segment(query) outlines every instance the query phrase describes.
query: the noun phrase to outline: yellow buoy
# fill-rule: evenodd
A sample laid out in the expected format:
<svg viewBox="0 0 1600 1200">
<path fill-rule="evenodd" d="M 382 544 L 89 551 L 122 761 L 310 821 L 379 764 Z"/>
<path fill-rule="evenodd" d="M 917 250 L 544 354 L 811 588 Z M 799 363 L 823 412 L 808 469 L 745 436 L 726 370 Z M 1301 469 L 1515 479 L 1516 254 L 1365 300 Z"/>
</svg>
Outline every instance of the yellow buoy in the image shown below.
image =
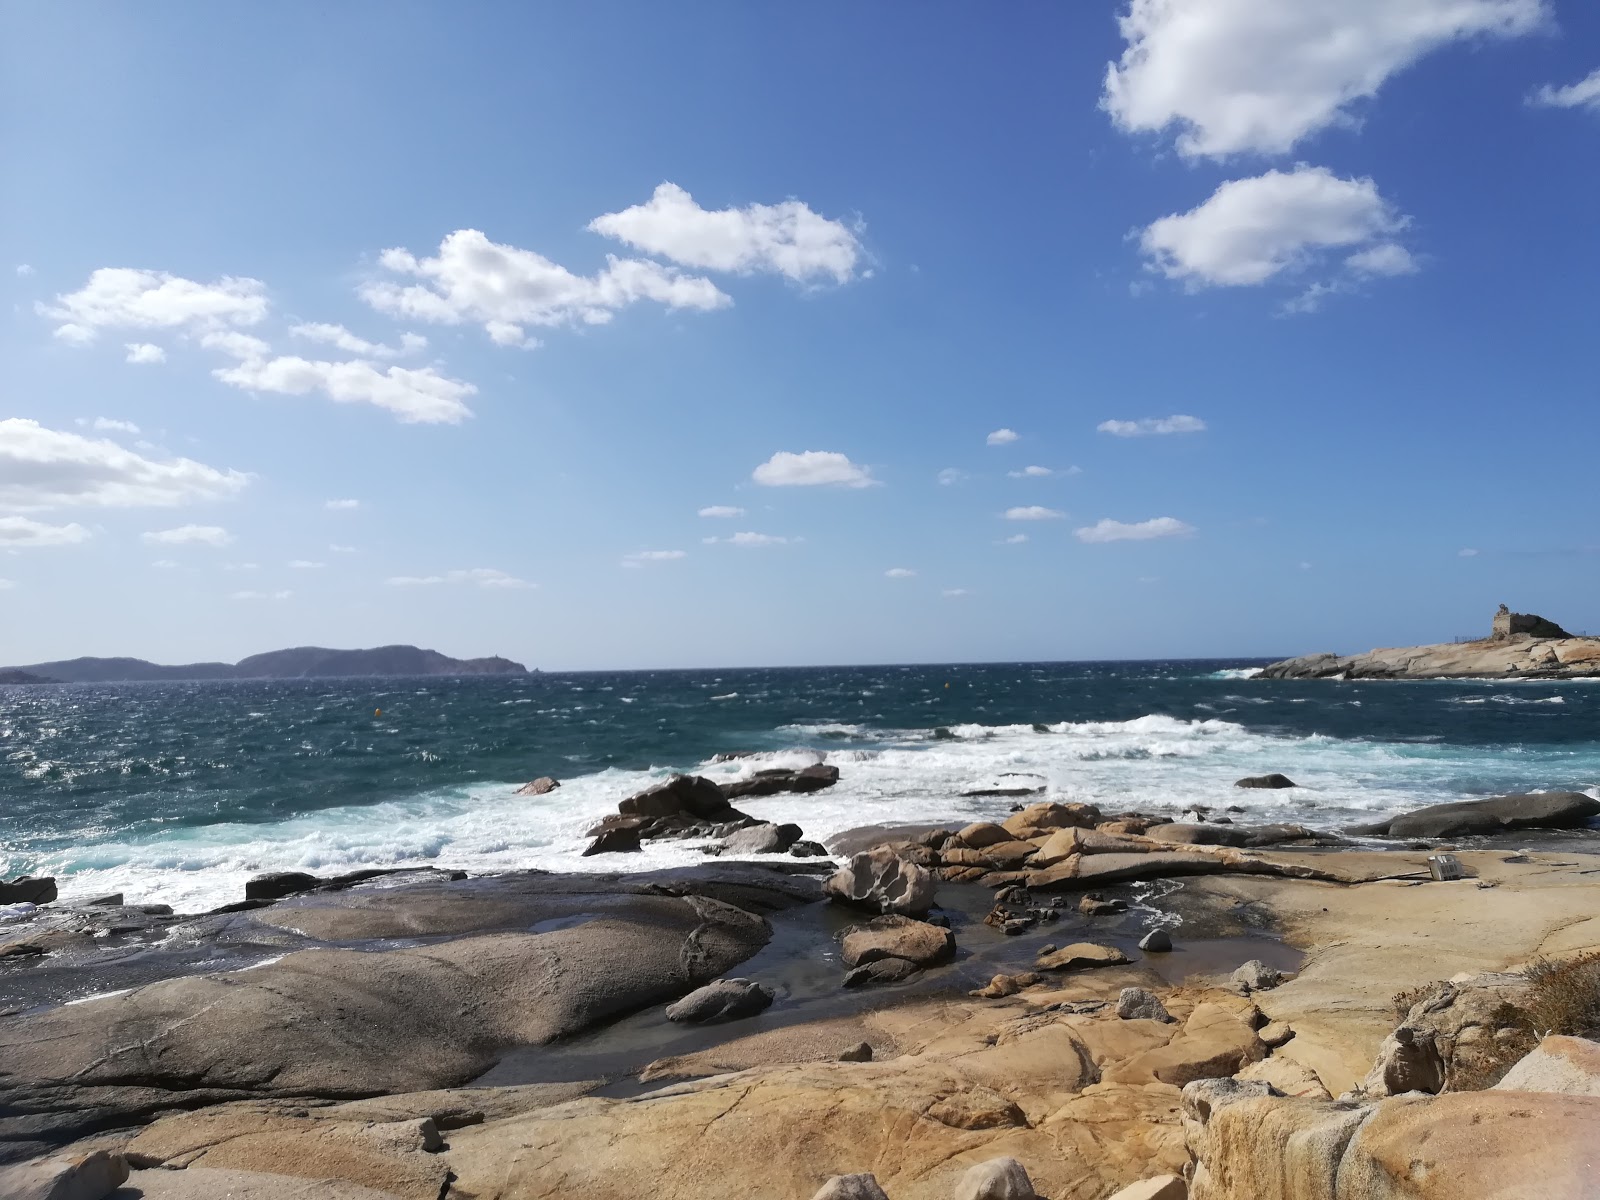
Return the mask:
<svg viewBox="0 0 1600 1200">
<path fill-rule="evenodd" d="M 374 710 L 374 717 L 382 717 L 383 713 L 380 707 Z"/>
</svg>

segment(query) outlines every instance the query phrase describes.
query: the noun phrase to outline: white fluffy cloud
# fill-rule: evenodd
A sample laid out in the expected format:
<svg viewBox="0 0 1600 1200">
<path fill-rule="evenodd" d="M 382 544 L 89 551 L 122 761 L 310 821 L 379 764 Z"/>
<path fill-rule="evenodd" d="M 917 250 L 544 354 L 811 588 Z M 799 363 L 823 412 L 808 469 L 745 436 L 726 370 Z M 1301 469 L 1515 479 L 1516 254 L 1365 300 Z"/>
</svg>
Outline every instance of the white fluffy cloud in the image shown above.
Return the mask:
<svg viewBox="0 0 1600 1200">
<path fill-rule="evenodd" d="M 118 432 L 133 435 L 137 435 L 140 431 L 139 427 L 132 422 L 116 419 L 97 417 L 90 424 L 94 430 L 104 432 Z M 85 423 L 81 420 L 77 423 L 81 425 Z"/>
<path fill-rule="evenodd" d="M 1194 527 L 1172 517 L 1160 517 L 1136 523 L 1126 523 L 1104 518 L 1095 525 L 1075 530 L 1075 536 L 1081 541 L 1087 543 L 1106 543 L 1128 540 L 1146 540 L 1189 535 L 1195 532 Z"/>
<path fill-rule="evenodd" d="M 719 543 L 750 548 L 789 544 L 791 539 L 787 537 L 756 532 L 738 532 L 729 536 L 720 538 L 712 537 L 701 539 L 707 544 Z"/>
<path fill-rule="evenodd" d="M 398 348 L 369 341 L 356 335 L 342 325 L 325 323 L 303 323 L 290 327 L 289 334 L 308 340 L 332 345 L 341 350 L 367 358 L 391 358 L 419 352 L 427 347 L 427 338 L 410 332 L 401 335 Z"/>
<path fill-rule="evenodd" d="M 204 545 L 219 548 L 231 544 L 235 538 L 223 527 L 191 524 L 167 530 L 147 532 L 141 535 L 143 541 L 150 544 L 173 545 Z"/>
<path fill-rule="evenodd" d="M 1137 420 L 1107 420 L 1097 426 L 1098 431 L 1120 437 L 1133 437 L 1204 432 L 1207 428 L 1204 421 L 1196 417 L 1179 414 L 1164 418 L 1145 418 Z"/>
<path fill-rule="evenodd" d="M 237 601 L 285 601 L 291 598 L 293 594 L 291 590 L 282 590 L 267 592 L 246 590 L 232 593 L 230 598 Z"/>
<path fill-rule="evenodd" d="M 1295 272 L 1324 261 L 1331 251 L 1353 251 L 1358 260 L 1350 268 L 1368 273 L 1400 273 L 1370 268 L 1397 265 L 1406 252 L 1391 240 L 1408 222 L 1381 196 L 1371 178 L 1342 179 L 1325 168 L 1300 165 L 1288 172 L 1273 170 L 1261 176 L 1224 182 L 1205 202 L 1188 212 L 1161 217 L 1142 231 L 1139 242 L 1151 268 L 1195 291 L 1208 286 L 1250 286 L 1262 284 L 1285 272 Z"/>
<path fill-rule="evenodd" d="M 125 348 L 127 352 L 125 361 L 131 364 L 157 364 L 165 362 L 167 357 L 166 352 L 161 346 L 150 343 L 126 343 Z"/>
<path fill-rule="evenodd" d="M 1535 31 L 1549 15 L 1545 0 L 1155 0 L 1131 0 L 1119 23 L 1127 47 L 1119 62 L 1108 66 L 1102 105 L 1119 127 L 1128 132 L 1160 133 L 1175 125 L 1181 130 L 1176 144 L 1183 155 L 1219 157 L 1241 152 L 1286 153 L 1307 136 L 1332 125 L 1355 125 L 1351 110 L 1357 101 L 1373 97 L 1388 79 L 1440 45 L 1475 36 L 1512 37 Z"/>
<path fill-rule="evenodd" d="M 956 468 L 944 468 L 938 472 L 937 479 L 938 483 L 943 486 L 951 486 L 964 481 L 970 477 L 966 471 Z"/>
<path fill-rule="evenodd" d="M 331 499 L 324 502 L 324 509 L 331 511 L 349 511 L 359 509 L 362 502 L 358 499 L 343 498 L 345 499 Z"/>
<path fill-rule="evenodd" d="M 712 211 L 702 208 L 685 189 L 666 181 L 658 186 L 648 202 L 596 218 L 587 228 L 647 253 L 659 255 L 688 267 L 738 273 L 773 272 L 801 282 L 826 276 L 841 284 L 852 277 L 862 253 L 856 234 L 842 222 L 822 217 L 800 201 L 792 199 L 775 205 L 758 204 Z"/>
<path fill-rule="evenodd" d="M 420 259 L 403 248 L 385 250 L 378 261 L 390 273 L 422 280 L 410 285 L 382 279 L 362 286 L 360 296 L 376 310 L 396 316 L 441 324 L 480 323 L 496 344 L 525 345 L 524 327 L 607 323 L 617 310 L 646 299 L 673 309 L 705 311 L 730 305 L 731 300 L 704 277 L 689 276 L 650 260 L 607 258 L 607 266 L 593 277 L 579 276 L 534 251 L 491 242 L 482 232 L 464 228 L 444 237 L 436 257 Z"/>
<path fill-rule="evenodd" d="M 1571 85 L 1559 87 L 1547 85 L 1541 87 L 1528 98 L 1531 105 L 1542 107 L 1575 108 L 1580 107 L 1600 111 L 1600 67 L 1581 80 Z"/>
<path fill-rule="evenodd" d="M 1064 518 L 1066 513 L 1043 506 L 1034 505 L 1008 508 L 1004 514 L 1005 519 L 1016 521 L 1029 521 L 1059 519 Z"/>
<path fill-rule="evenodd" d="M 766 486 L 840 486 L 854 488 L 864 488 L 875 484 L 869 469 L 855 464 L 843 453 L 822 451 L 806 451 L 801 453 L 777 452 L 766 462 L 755 468 L 751 476 L 756 483 Z"/>
<path fill-rule="evenodd" d="M 395 576 L 386 580 L 387 585 L 398 587 L 445 585 L 470 585 L 488 589 L 522 590 L 538 588 L 538 584 L 523 580 L 501 570 L 490 568 L 452 570 L 439 575 L 419 576 Z"/>
<path fill-rule="evenodd" d="M 271 346 L 263 339 L 237 331 L 224 330 L 207 332 L 200 338 L 200 344 L 205 348 L 215 350 L 234 358 L 248 360 L 263 358 L 271 352 Z"/>
<path fill-rule="evenodd" d="M 59 323 L 54 336 L 70 344 L 89 344 L 105 329 L 148 329 L 191 330 L 256 324 L 268 314 L 269 306 L 264 284 L 254 279 L 225 277 L 209 285 L 163 272 L 126 268 L 102 268 L 93 272 L 81 290 L 57 296 L 53 303 L 36 305 L 39 313 Z"/>
<path fill-rule="evenodd" d="M 624 556 L 621 565 L 628 568 L 641 568 L 650 563 L 674 561 L 687 557 L 686 552 L 681 550 L 651 550 L 634 553 Z"/>
<path fill-rule="evenodd" d="M 915 570 L 899 567 L 895 567 L 885 571 L 885 576 L 892 579 L 899 579 L 915 577 L 917 573 Z"/>
<path fill-rule="evenodd" d="M 1055 472 L 1050 468 L 1037 465 L 1030 465 L 1019 470 L 1008 472 L 1010 478 L 1042 478 L 1052 476 Z"/>
<path fill-rule="evenodd" d="M 459 423 L 472 414 L 464 399 L 478 392 L 473 384 L 440 374 L 433 368 L 379 367 L 362 359 L 340 362 L 309 360 L 296 356 L 254 357 L 212 372 L 216 379 L 247 391 L 302 395 L 317 391 L 340 403 L 368 403 L 392 413 L 403 423 Z"/>
<path fill-rule="evenodd" d="M 728 519 L 735 518 L 745 515 L 745 509 L 740 507 L 724 505 L 714 505 L 698 509 L 698 516 L 705 518 Z"/>
<path fill-rule="evenodd" d="M 992 446 L 1006 445 L 1018 441 L 1020 435 L 1010 428 L 1000 428 L 988 434 L 986 440 L 987 445 Z"/>
<path fill-rule="evenodd" d="M 30 418 L 0 419 L 0 507 L 23 510 L 62 507 L 170 507 L 192 501 L 223 498 L 235 494 L 247 484 L 250 476 L 236 471 L 222 471 L 185 458 L 155 461 L 110 441 L 46 428 Z"/>
<path fill-rule="evenodd" d="M 0 520 L 0 549 L 28 548 L 76 544 L 88 540 L 91 535 L 88 529 L 78 524 L 52 525 L 17 516 L 2 516 Z"/>
</svg>

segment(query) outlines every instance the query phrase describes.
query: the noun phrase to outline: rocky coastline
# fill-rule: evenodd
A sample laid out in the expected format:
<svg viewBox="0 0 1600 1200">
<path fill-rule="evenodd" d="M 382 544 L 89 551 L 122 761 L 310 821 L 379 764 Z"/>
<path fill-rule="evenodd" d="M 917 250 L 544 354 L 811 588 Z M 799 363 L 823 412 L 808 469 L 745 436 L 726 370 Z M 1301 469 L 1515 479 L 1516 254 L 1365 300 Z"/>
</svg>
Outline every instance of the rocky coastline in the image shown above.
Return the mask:
<svg viewBox="0 0 1600 1200">
<path fill-rule="evenodd" d="M 222 911 L 191 916 L 113 896 L 61 905 L 52 880 L 0 882 L 0 1195 L 12 1198 L 532 1200 L 559 1197 L 684 1200 L 1029 1200 L 1261 1200 L 1295 1194 L 1337 1200 L 1455 1200 L 1462 1195 L 1592 1200 L 1600 1168 L 1600 803 L 1581 793 L 1541 793 L 1438 806 L 1345 834 L 1237 823 L 1221 812 L 1183 821 L 1040 799 L 957 829 L 860 830 L 825 847 L 733 808 L 730 800 L 831 786 L 831 770 L 755 775 L 731 787 L 681 775 L 619 802 L 578 873 L 405 871 L 263 876 Z M 712 838 L 704 866 L 631 874 L 606 869 L 655 836 Z M 1293 786 L 1281 776 L 1259 776 L 1240 786 Z M 1567 838 L 1554 852 L 1526 848 L 1541 837 Z"/>
<path fill-rule="evenodd" d="M 1262 669 L 1259 677 L 1272 679 L 1402 680 L 1407 679 L 1575 679 L 1600 677 L 1600 637 L 1574 636 L 1540 616 L 1510 612 L 1503 604 L 1495 617 L 1490 635 L 1481 639 L 1399 648 L 1375 649 L 1362 654 L 1343 656 L 1326 652 L 1278 661 Z"/>
</svg>

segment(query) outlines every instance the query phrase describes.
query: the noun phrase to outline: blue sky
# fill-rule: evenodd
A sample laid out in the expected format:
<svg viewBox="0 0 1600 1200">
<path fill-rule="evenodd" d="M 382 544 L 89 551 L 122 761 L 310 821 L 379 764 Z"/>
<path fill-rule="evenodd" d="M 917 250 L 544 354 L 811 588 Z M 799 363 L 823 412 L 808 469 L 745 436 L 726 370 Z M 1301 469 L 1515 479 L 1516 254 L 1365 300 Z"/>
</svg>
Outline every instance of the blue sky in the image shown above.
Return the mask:
<svg viewBox="0 0 1600 1200">
<path fill-rule="evenodd" d="M 282 645 L 416 643 L 461 655 L 500 653 L 549 668 L 1257 655 L 1437 640 L 1482 629 L 1499 601 L 1599 630 L 1600 536 L 1586 449 L 1600 439 L 1592 292 L 1600 262 L 1600 9 L 1567 0 L 1304 0 L 1268 25 L 1247 0 L 1142 0 L 1062 5 L 428 4 L 0 6 L 5 177 L 0 189 L 0 388 L 0 661 L 127 653 L 164 661 L 233 658 Z"/>
</svg>

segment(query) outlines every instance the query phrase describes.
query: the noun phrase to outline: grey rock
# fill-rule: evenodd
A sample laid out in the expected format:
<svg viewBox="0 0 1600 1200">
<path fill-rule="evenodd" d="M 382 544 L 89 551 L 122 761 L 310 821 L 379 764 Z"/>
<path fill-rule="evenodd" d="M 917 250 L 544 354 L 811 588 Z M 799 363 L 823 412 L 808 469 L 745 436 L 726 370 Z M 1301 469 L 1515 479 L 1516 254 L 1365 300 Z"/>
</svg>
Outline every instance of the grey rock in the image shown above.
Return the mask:
<svg viewBox="0 0 1600 1200">
<path fill-rule="evenodd" d="M 1131 987 L 1120 990 L 1116 1013 L 1121 1020 L 1154 1020 L 1165 1023 L 1173 1023 L 1174 1019 L 1165 1008 L 1158 997 L 1146 989 Z"/>
<path fill-rule="evenodd" d="M 607 853 L 641 852 L 640 831 L 636 828 L 613 828 L 601 832 L 582 853 L 584 857 Z"/>
<path fill-rule="evenodd" d="M 659 817 L 687 817 L 710 822 L 737 820 L 743 815 L 733 809 L 716 783 L 701 776 L 674 775 L 667 780 L 620 802 L 618 806 L 619 814 L 626 816 Z"/>
<path fill-rule="evenodd" d="M 772 988 L 748 979 L 731 978 L 719 980 L 698 989 L 666 1008 L 665 1014 L 669 1020 L 679 1023 L 702 1024 L 739 1019 L 756 1015 L 771 1005 L 776 995 Z"/>
<path fill-rule="evenodd" d="M 874 1053 L 871 1043 L 861 1042 L 839 1054 L 838 1061 L 847 1062 L 868 1062 L 873 1061 Z"/>
<path fill-rule="evenodd" d="M 1246 994 L 1256 991 L 1271 989 L 1283 982 L 1284 976 L 1282 972 L 1267 966 L 1259 960 L 1250 960 L 1235 970 L 1230 977 L 1230 982 Z"/>
<path fill-rule="evenodd" d="M 849 988 L 877 984 L 900 983 L 919 973 L 922 968 L 908 960 L 897 958 L 884 958 L 868 962 L 849 971 L 844 977 L 842 986 Z"/>
<path fill-rule="evenodd" d="M 562 785 L 554 777 L 544 776 L 535 779 L 517 789 L 515 795 L 537 796 L 546 794 L 557 789 Z"/>
<path fill-rule="evenodd" d="M 1399 816 L 1389 822 L 1359 828 L 1394 837 L 1421 837 L 1444 838 L 1526 829 L 1584 828 L 1600 814 L 1600 801 L 1578 792 L 1548 792 L 1504 796 L 1432 806 Z"/>
<path fill-rule="evenodd" d="M 245 886 L 245 897 L 246 901 L 276 900 L 311 890 L 320 884 L 318 878 L 305 872 L 272 872 L 248 880 Z"/>
<path fill-rule="evenodd" d="M 812 1200 L 889 1200 L 872 1173 L 833 1176 L 813 1195 Z"/>
<path fill-rule="evenodd" d="M 11 904 L 22 903 L 45 904 L 53 902 L 58 898 L 55 877 L 43 877 L 37 878 L 23 876 L 9 882 L 0 881 L 0 904 Z"/>
<path fill-rule="evenodd" d="M 739 830 L 726 838 L 721 845 L 721 854 L 773 854 L 785 852 L 799 840 L 801 829 L 798 825 L 765 823 Z"/>
<path fill-rule="evenodd" d="M 1173 945 L 1170 935 L 1165 929 L 1157 928 L 1147 933 L 1138 943 L 1139 949 L 1147 953 L 1168 953 L 1172 951 Z"/>
<path fill-rule="evenodd" d="M 978 1164 L 967 1171 L 958 1183 L 952 1194 L 953 1200 L 1040 1200 L 1023 1165 L 1014 1158 L 1004 1157 Z"/>
<path fill-rule="evenodd" d="M 828 853 L 826 847 L 815 841 L 802 839 L 795 842 L 789 847 L 788 852 L 792 857 L 800 858 L 807 857 L 826 857 Z"/>
<path fill-rule="evenodd" d="M 851 856 L 850 862 L 825 883 L 825 892 L 830 900 L 882 912 L 916 916 L 924 915 L 933 907 L 936 894 L 936 879 L 927 869 L 906 861 L 885 846 Z"/>
<path fill-rule="evenodd" d="M 1280 789 L 1293 788 L 1297 786 L 1291 779 L 1280 773 L 1270 773 L 1264 775 L 1248 777 L 1237 780 L 1233 786 L 1240 788 L 1255 789 Z"/>
<path fill-rule="evenodd" d="M 779 768 L 757 771 L 750 777 L 720 785 L 723 796 L 727 799 L 746 797 L 761 797 L 784 793 L 809 793 L 824 789 L 836 783 L 840 774 L 838 767 L 826 764 L 815 764 L 799 769 Z"/>
<path fill-rule="evenodd" d="M 1086 916 L 1094 917 L 1119 914 L 1127 910 L 1127 903 L 1120 899 L 1108 899 L 1092 893 L 1081 898 L 1078 906 L 1080 913 Z"/>
</svg>

